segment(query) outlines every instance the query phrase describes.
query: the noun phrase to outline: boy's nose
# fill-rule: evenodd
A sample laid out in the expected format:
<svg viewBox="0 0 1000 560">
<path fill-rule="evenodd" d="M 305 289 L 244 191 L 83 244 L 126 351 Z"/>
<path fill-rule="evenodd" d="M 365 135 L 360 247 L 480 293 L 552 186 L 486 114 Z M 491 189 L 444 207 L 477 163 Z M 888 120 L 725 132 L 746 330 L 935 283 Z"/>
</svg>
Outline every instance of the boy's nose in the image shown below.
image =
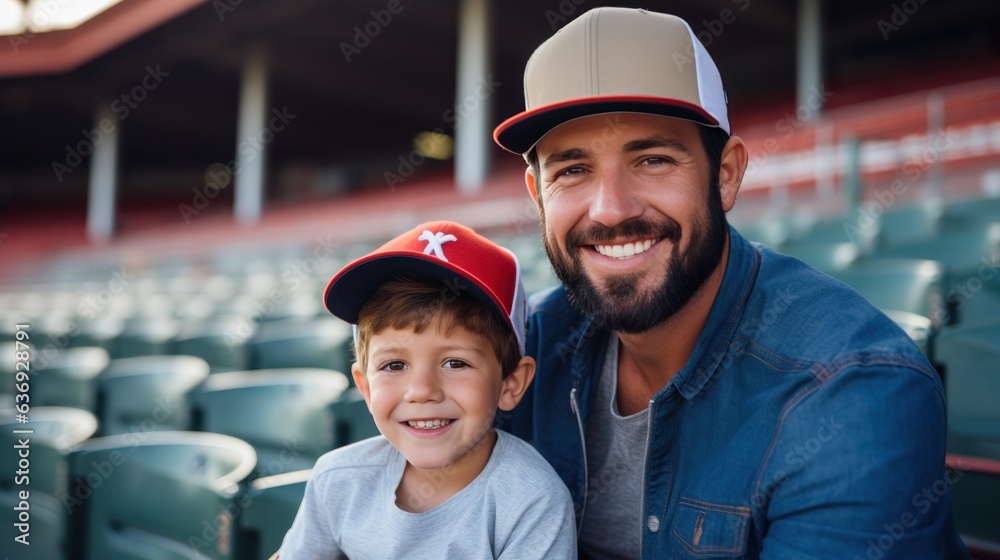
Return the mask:
<svg viewBox="0 0 1000 560">
<path fill-rule="evenodd" d="M 405 398 L 407 402 L 436 402 L 441 400 L 442 392 L 437 373 L 432 368 L 426 367 L 414 368 L 409 378 Z"/>
</svg>

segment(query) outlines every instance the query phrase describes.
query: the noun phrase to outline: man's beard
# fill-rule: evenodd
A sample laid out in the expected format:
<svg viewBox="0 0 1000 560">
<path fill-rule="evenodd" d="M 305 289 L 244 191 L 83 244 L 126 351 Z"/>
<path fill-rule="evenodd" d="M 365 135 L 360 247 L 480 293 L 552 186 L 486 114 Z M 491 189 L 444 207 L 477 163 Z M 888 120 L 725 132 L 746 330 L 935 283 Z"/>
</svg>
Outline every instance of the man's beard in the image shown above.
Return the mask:
<svg viewBox="0 0 1000 560">
<path fill-rule="evenodd" d="M 717 186 L 709 196 L 707 212 L 695 219 L 686 250 L 680 253 L 681 229 L 677 222 L 669 218 L 660 224 L 634 218 L 612 228 L 595 223 L 583 231 L 570 231 L 566 238 L 569 256 L 563 254 L 549 238 L 545 223 L 544 209 L 540 208 L 543 244 L 557 276 L 566 288 L 571 302 L 599 323 L 620 332 L 632 334 L 644 332 L 668 320 L 684 307 L 699 290 L 720 262 L 729 231 Z M 599 288 L 583 269 L 579 252 L 584 241 L 587 245 L 609 244 L 615 240 L 652 239 L 672 242 L 673 248 L 666 274 L 658 285 L 648 289 L 639 288 L 640 273 L 624 273 L 609 277 Z"/>
</svg>

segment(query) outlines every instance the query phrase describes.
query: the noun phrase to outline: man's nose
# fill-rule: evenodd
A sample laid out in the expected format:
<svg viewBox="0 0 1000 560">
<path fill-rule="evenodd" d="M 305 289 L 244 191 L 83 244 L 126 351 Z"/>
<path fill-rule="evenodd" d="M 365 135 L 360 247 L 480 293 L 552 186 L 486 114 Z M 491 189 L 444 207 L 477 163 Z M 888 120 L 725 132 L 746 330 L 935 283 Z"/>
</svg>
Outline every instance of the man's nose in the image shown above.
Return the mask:
<svg viewBox="0 0 1000 560">
<path fill-rule="evenodd" d="M 619 171 L 609 171 L 602 174 L 591 199 L 589 217 L 591 221 L 596 222 L 608 227 L 614 227 L 630 219 L 640 216 L 643 212 L 643 204 L 637 197 L 627 178 Z"/>
</svg>

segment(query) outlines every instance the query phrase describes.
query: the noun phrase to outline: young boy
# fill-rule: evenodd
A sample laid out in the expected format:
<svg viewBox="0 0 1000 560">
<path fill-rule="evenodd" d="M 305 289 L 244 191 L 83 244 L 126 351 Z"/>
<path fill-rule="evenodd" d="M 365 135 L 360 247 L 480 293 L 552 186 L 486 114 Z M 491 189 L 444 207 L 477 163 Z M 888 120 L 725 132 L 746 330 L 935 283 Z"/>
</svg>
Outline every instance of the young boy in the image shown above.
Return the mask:
<svg viewBox="0 0 1000 560">
<path fill-rule="evenodd" d="M 515 255 L 463 226 L 449 222 L 431 222 L 399 236 L 372 253 L 347 265 L 328 283 L 324 303 L 333 314 L 355 325 L 356 362 L 351 371 L 382 435 L 338 449 L 320 457 L 309 480 L 302 504 L 281 548 L 281 560 L 319 559 L 474 558 L 548 559 L 577 558 L 575 516 L 568 489 L 547 462 L 526 442 L 492 428 L 497 409 L 512 410 L 533 379 L 535 362 L 524 354 L 526 302 Z"/>
</svg>

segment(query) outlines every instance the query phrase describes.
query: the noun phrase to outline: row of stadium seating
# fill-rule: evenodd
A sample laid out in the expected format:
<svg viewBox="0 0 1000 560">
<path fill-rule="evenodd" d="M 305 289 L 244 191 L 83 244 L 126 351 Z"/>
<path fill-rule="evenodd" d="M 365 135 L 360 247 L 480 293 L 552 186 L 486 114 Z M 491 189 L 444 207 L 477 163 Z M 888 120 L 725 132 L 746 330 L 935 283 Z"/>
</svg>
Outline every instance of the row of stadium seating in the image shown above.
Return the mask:
<svg viewBox="0 0 1000 560">
<path fill-rule="evenodd" d="M 373 247 L 359 244 L 315 263 L 307 249 L 271 259 L 230 255 L 210 264 L 179 263 L 148 269 L 127 269 L 128 282 L 111 285 L 119 269 L 99 263 L 65 263 L 29 283 L 0 289 L 0 364 L 5 375 L 0 393 L 11 393 L 17 322 L 30 326 L 32 422 L 62 415 L 75 420 L 50 423 L 52 453 L 33 449 L 33 473 L 55 472 L 49 496 L 53 511 L 47 518 L 42 504 L 32 526 L 40 538 L 50 526 L 52 558 L 130 558 L 267 558 L 292 518 L 261 514 L 253 505 L 227 513 L 232 519 L 209 517 L 241 501 L 262 504 L 294 513 L 307 470 L 320 453 L 376 433 L 369 414 L 347 375 L 351 359 L 349 327 L 327 315 L 319 298 L 328 279 L 342 264 Z M 1000 292 L 1000 207 L 995 199 L 887 210 L 872 220 L 810 222 L 792 218 L 737 228 L 745 235 L 805 260 L 855 288 L 902 326 L 943 375 L 949 404 L 949 462 L 965 474 L 954 484 L 956 518 L 964 537 L 986 549 L 1000 549 L 1000 476 L 978 474 L 1000 462 Z M 536 232 L 495 237 L 519 256 L 529 294 L 555 281 Z M 80 507 L 81 515 L 66 515 L 65 498 L 74 496 L 73 480 L 110 480 Z M 103 476 L 101 469 L 117 450 L 122 476 Z M 17 497 L 7 480 L 0 487 L 4 502 Z M 194 554 L 191 538 L 211 543 Z M 0 394 L 1 409 L 11 406 L 14 396 Z M 18 460 L 5 444 L 4 464 Z M 232 450 L 252 449 L 252 461 Z M 183 459 L 167 461 L 163 448 Z"/>
</svg>

